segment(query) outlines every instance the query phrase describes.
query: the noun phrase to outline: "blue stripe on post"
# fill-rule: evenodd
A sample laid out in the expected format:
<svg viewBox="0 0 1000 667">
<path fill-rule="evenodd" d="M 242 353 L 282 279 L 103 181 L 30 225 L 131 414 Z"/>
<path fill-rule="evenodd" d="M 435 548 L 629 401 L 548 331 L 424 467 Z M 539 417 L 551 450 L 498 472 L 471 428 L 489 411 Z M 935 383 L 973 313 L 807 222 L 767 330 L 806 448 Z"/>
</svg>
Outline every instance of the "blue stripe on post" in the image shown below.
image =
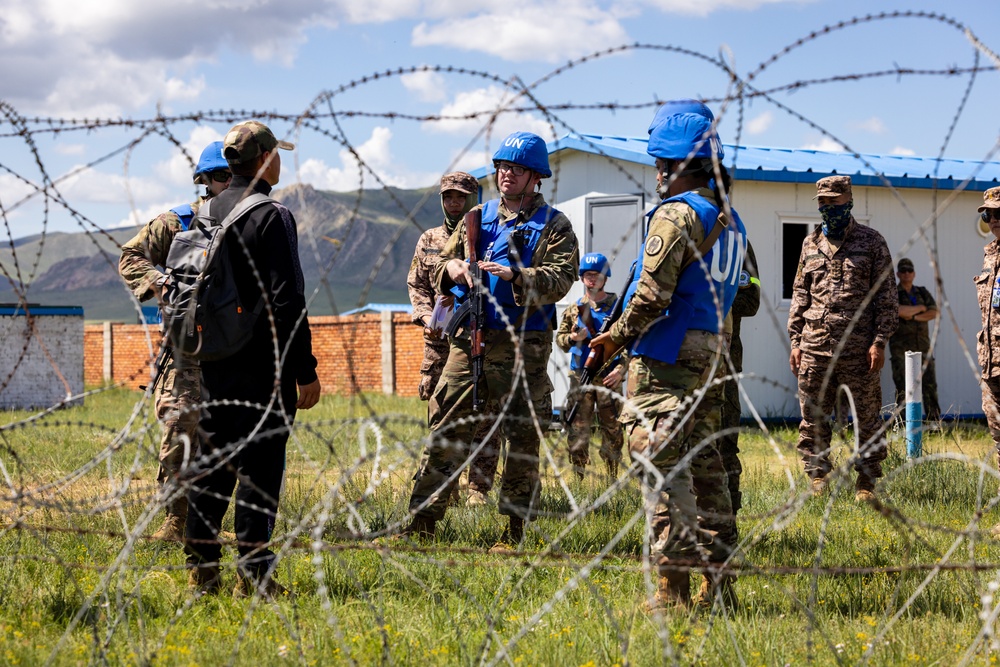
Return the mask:
<svg viewBox="0 0 1000 667">
<path fill-rule="evenodd" d="M 911 459 L 922 457 L 922 419 L 923 415 L 921 402 L 910 402 L 906 404 L 906 431 L 907 457 Z"/>
</svg>

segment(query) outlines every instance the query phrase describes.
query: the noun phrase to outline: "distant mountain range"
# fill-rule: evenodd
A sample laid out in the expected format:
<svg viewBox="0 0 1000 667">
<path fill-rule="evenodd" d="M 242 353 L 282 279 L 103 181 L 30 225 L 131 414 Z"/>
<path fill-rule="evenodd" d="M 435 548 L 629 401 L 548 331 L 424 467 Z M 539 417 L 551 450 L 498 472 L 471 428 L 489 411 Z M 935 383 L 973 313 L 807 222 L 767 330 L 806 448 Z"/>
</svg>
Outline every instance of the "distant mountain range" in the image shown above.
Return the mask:
<svg viewBox="0 0 1000 667">
<path fill-rule="evenodd" d="M 320 290 L 308 309 L 312 315 L 324 315 L 351 309 L 363 302 L 407 303 L 406 278 L 416 241 L 422 230 L 441 224 L 443 216 L 435 189 L 411 190 L 391 189 L 344 193 L 318 191 L 308 185 L 296 184 L 274 192 L 273 196 L 291 209 L 298 223 L 300 257 L 306 281 L 307 297 L 319 284 Z M 83 305 L 86 320 L 137 321 L 136 307 L 117 272 L 120 245 L 136 234 L 135 228 L 87 233 L 54 233 L 23 238 L 0 250 L 0 267 L 5 278 L 27 284 L 28 302 L 46 305 Z M 10 287 L 0 291 L 0 302 L 16 302 L 16 294 Z"/>
</svg>

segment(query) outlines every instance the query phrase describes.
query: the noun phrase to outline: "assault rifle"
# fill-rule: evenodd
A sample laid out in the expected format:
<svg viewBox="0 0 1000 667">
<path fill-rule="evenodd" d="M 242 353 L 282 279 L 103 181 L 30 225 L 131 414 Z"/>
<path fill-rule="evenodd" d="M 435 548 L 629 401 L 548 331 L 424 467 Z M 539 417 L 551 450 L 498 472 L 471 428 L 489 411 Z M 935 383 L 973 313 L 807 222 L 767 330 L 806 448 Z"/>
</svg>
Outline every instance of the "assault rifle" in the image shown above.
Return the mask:
<svg viewBox="0 0 1000 667">
<path fill-rule="evenodd" d="M 453 337 L 458 327 L 467 321 L 465 327 L 470 336 L 470 358 L 472 374 L 472 406 L 474 411 L 479 411 L 484 402 L 480 395 L 480 383 L 482 382 L 485 345 L 483 327 L 485 323 L 485 297 L 483 293 L 482 271 L 478 265 L 478 257 L 476 249 L 479 240 L 481 225 L 481 208 L 466 213 L 464 220 L 466 239 L 466 252 L 469 263 L 469 269 L 473 285 L 466 299 L 456 311 L 449 323 L 447 330 L 448 335 Z"/>
<path fill-rule="evenodd" d="M 578 393 L 576 393 L 574 403 L 566 415 L 565 424 L 571 424 L 579 407 L 582 396 L 586 386 L 591 384 L 597 375 L 606 365 L 602 348 L 590 348 L 589 352 L 580 375 Z M 607 332 L 620 317 L 623 311 L 625 294 L 631 283 L 632 277 L 630 272 L 629 279 L 617 297 L 610 313 L 605 317 L 599 330 L 594 335 L 592 331 L 592 338 Z"/>
<path fill-rule="evenodd" d="M 162 378 L 168 364 L 172 355 L 172 349 L 168 342 L 165 338 L 161 343 L 161 349 L 154 363 L 154 373 L 149 387 L 151 392 L 155 391 L 157 385 Z M 147 390 L 147 385 L 139 385 L 139 389 L 143 391 Z"/>
</svg>

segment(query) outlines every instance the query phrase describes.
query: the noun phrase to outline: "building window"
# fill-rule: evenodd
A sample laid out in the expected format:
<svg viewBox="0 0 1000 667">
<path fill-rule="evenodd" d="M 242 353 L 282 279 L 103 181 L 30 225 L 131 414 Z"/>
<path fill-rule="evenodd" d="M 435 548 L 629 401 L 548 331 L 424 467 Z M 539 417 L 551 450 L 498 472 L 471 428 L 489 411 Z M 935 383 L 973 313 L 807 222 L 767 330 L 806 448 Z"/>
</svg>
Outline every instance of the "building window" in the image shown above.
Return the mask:
<svg viewBox="0 0 1000 667">
<path fill-rule="evenodd" d="M 781 217 L 781 267 L 782 287 L 781 296 L 783 301 L 789 301 L 792 296 L 793 285 L 798 266 L 803 241 L 807 235 L 813 231 L 818 224 L 818 219 L 814 219 L 799 217 Z"/>
</svg>

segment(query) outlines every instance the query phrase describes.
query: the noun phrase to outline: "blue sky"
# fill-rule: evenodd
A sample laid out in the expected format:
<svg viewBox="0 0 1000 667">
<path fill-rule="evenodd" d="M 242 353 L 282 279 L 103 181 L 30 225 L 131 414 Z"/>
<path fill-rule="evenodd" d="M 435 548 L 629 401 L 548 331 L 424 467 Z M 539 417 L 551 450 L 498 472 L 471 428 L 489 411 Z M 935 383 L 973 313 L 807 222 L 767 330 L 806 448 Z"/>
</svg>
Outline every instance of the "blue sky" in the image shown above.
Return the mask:
<svg viewBox="0 0 1000 667">
<path fill-rule="evenodd" d="M 972 67 L 976 51 L 964 32 L 935 19 L 907 18 L 868 22 L 813 39 L 758 72 L 759 64 L 812 32 L 874 11 L 912 10 L 941 13 L 969 28 L 991 50 L 1000 52 L 1000 13 L 994 0 L 952 3 L 777 0 L 527 0 L 505 4 L 472 0 L 254 0 L 149 1 L 0 0 L 0 54 L 4 63 L 4 101 L 20 115 L 65 119 L 170 117 L 224 109 L 298 116 L 323 94 L 385 69 L 441 65 L 490 73 L 496 80 L 462 74 L 421 72 L 354 86 L 316 109 L 338 112 L 339 127 L 328 117 L 317 122 L 322 132 L 275 120 L 271 127 L 299 143 L 295 155 L 285 156 L 282 185 L 302 181 L 323 189 L 351 190 L 359 184 L 357 160 L 331 136 L 342 136 L 386 183 L 402 187 L 430 186 L 446 169 L 480 167 L 492 148 L 478 134 L 488 119 L 419 121 L 379 117 L 390 112 L 430 116 L 456 116 L 532 104 L 505 82 L 534 83 L 568 61 L 599 50 L 632 43 L 676 47 L 728 62 L 738 75 L 764 91 L 807 80 L 903 68 L 935 70 Z M 751 145 L 838 150 L 844 144 L 859 152 L 921 154 L 981 160 L 994 148 L 1000 135 L 1000 77 L 995 70 L 976 74 L 969 98 L 950 139 L 948 133 L 972 76 L 892 76 L 822 84 L 774 94 L 774 99 L 828 132 L 830 137 L 763 98 L 747 100 L 741 116 L 736 103 L 727 106 L 719 127 L 724 141 Z M 119 128 L 34 136 L 41 160 L 51 178 L 73 173 L 58 185 L 67 204 L 104 228 L 139 221 L 193 197 L 188 161 L 170 141 L 157 134 L 91 168 L 80 168 L 140 137 L 138 129 Z M 725 72 L 697 57 L 659 49 L 635 49 L 579 64 L 531 90 L 540 104 L 644 104 L 677 97 L 727 98 L 733 92 Z M 42 197 L 22 200 L 42 178 L 22 138 L 4 137 L 0 154 L 0 197 L 13 238 L 41 231 Z M 646 108 L 554 111 L 556 136 L 566 131 L 642 136 L 654 109 Z M 188 120 L 168 123 L 169 131 L 195 156 L 207 142 L 223 137 L 229 122 Z M 542 112 L 501 113 L 492 129 L 491 144 L 513 129 L 552 132 Z M 76 229 L 79 225 L 53 201 L 47 229 Z M 983 55 L 979 65 L 995 64 Z"/>
</svg>

